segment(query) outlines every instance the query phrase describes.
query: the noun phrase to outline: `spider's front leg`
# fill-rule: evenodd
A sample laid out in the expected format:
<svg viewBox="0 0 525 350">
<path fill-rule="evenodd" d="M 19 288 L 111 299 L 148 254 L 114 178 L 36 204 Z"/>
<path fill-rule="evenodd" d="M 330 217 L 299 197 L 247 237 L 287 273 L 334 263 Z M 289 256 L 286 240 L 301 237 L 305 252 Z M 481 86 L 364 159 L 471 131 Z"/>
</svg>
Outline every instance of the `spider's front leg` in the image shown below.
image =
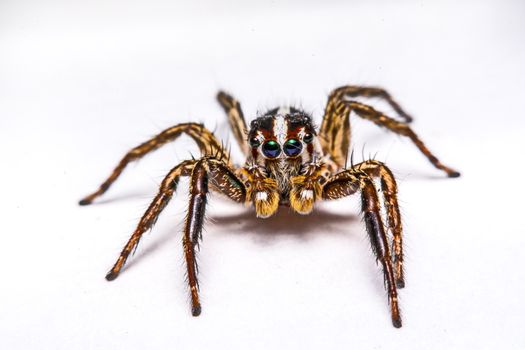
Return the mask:
<svg viewBox="0 0 525 350">
<path fill-rule="evenodd" d="M 391 312 L 391 316 L 394 327 L 401 328 L 402 324 L 399 308 L 396 284 L 395 271 L 393 267 L 389 244 L 381 217 L 380 208 L 380 203 L 377 195 L 377 191 L 371 178 L 366 172 L 353 168 L 334 175 L 326 184 L 323 189 L 323 199 L 335 199 L 351 195 L 361 190 L 361 205 L 367 232 L 376 258 L 382 265 L 385 284 L 388 293 Z"/>
<path fill-rule="evenodd" d="M 209 191 L 209 187 L 224 194 L 235 202 L 244 203 L 246 196 L 246 191 L 243 184 L 223 160 L 212 157 L 204 157 L 198 160 L 191 160 L 183 162 L 171 170 L 162 182 L 158 193 L 143 216 L 134 232 L 125 246 L 113 267 L 106 276 L 106 280 L 114 280 L 119 274 L 130 254 L 136 247 L 143 233 L 152 226 L 175 192 L 180 176 L 190 176 L 190 200 L 184 229 L 183 244 L 192 301 L 192 315 L 198 316 L 201 310 L 198 293 L 197 266 L 195 255 L 195 249 L 201 237 L 206 205 L 206 197 Z"/>
<path fill-rule="evenodd" d="M 371 177 L 380 179 L 381 191 L 385 205 L 387 222 L 389 230 L 392 234 L 392 245 L 396 282 L 397 288 L 404 288 L 405 285 L 403 263 L 404 260 L 402 240 L 402 225 L 400 211 L 397 196 L 397 184 L 393 175 L 389 168 L 381 162 L 373 160 L 369 160 L 354 166 L 354 169 L 360 170 L 365 172 Z"/>
<path fill-rule="evenodd" d="M 207 195 L 209 191 L 209 182 L 213 188 L 221 192 L 236 202 L 243 203 L 246 197 L 246 190 L 243 183 L 239 180 L 228 166 L 219 160 L 212 158 L 204 157 L 194 165 L 190 180 L 190 200 L 184 230 L 183 245 L 187 268 L 188 280 L 190 288 L 192 307 L 192 316 L 198 316 L 201 312 L 201 307 L 198 293 L 199 289 L 197 274 L 198 269 L 195 254 L 195 248 L 202 236 L 202 231 L 205 214 Z"/>
</svg>

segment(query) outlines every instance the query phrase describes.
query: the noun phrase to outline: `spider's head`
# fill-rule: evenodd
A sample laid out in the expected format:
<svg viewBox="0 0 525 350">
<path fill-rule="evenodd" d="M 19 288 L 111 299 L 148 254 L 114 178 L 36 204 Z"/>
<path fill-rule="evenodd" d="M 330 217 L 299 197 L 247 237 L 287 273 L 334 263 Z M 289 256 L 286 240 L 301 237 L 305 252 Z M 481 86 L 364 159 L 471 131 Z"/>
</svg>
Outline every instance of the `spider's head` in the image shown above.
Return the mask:
<svg viewBox="0 0 525 350">
<path fill-rule="evenodd" d="M 255 159 L 259 155 L 267 159 L 299 158 L 306 149 L 310 155 L 314 150 L 314 141 L 316 137 L 315 129 L 311 121 L 311 117 L 303 111 L 291 107 L 289 108 L 278 108 L 270 110 L 263 115 L 257 118 L 251 122 L 250 129 L 248 136 L 248 141 L 252 150 L 252 154 Z"/>
</svg>

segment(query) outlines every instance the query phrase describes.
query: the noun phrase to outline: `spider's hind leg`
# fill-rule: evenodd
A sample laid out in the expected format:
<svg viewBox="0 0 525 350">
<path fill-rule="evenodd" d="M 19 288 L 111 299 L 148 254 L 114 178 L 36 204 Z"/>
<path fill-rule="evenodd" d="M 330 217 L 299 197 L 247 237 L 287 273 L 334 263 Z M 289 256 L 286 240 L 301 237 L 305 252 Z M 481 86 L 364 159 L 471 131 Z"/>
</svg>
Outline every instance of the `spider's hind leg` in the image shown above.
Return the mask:
<svg viewBox="0 0 525 350">
<path fill-rule="evenodd" d="M 246 140 L 247 134 L 247 128 L 246 123 L 242 109 L 240 103 L 232 96 L 220 90 L 217 95 L 217 99 L 219 103 L 227 115 L 230 127 L 244 155 L 249 155 L 250 148 Z"/>
</svg>

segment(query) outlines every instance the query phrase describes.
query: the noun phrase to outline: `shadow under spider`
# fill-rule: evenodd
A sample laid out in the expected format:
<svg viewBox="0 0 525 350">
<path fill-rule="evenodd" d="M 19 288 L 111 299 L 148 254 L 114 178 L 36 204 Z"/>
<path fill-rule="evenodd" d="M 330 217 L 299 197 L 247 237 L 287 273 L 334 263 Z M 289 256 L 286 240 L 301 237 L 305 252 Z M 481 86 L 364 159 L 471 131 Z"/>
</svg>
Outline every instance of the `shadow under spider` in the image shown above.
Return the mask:
<svg viewBox="0 0 525 350">
<path fill-rule="evenodd" d="M 264 219 L 257 218 L 253 209 L 246 210 L 240 213 L 226 216 L 218 215 L 209 216 L 209 220 L 220 234 L 228 233 L 256 235 L 269 238 L 279 236 L 295 236 L 302 239 L 306 239 L 313 235 L 332 234 L 349 234 L 352 233 L 340 227 L 360 221 L 357 215 L 351 213 L 347 214 L 340 214 L 327 211 L 323 209 L 317 208 L 309 215 L 301 215 L 294 212 L 289 208 L 285 207 L 281 207 L 272 217 Z"/>
<path fill-rule="evenodd" d="M 302 215 L 292 212 L 290 208 L 281 207 L 273 216 L 265 219 L 256 217 L 253 208 L 243 210 L 242 212 L 230 215 L 212 215 L 207 217 L 207 223 L 204 229 L 213 227 L 213 233 L 218 235 L 233 234 L 251 235 L 256 243 L 267 245 L 273 243 L 278 236 L 294 236 L 301 240 L 305 240 L 320 235 L 352 235 L 364 232 L 364 226 L 360 232 L 347 228 L 353 228 L 353 224 L 360 222 L 359 216 L 353 213 L 343 214 L 330 212 L 318 207 L 310 215 Z M 146 246 L 129 260 L 122 271 L 127 270 L 155 251 L 160 247 L 172 239 L 181 238 L 181 232 L 182 224 L 176 230 L 170 229 L 157 235 L 153 242 L 146 243 Z M 205 241 L 208 233 L 205 229 L 203 241 Z"/>
</svg>

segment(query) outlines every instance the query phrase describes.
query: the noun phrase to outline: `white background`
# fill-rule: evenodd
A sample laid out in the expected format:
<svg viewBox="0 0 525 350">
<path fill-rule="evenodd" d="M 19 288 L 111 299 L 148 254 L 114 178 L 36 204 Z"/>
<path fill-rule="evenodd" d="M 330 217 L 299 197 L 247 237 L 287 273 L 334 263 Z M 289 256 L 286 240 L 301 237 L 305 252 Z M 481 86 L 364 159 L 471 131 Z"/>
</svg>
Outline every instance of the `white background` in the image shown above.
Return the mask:
<svg viewBox="0 0 525 350">
<path fill-rule="evenodd" d="M 0 190 L 0 349 L 220 349 L 224 348 L 275 349 L 524 349 L 525 310 L 523 196 L 525 109 L 525 5 L 520 1 L 448 1 L 276 2 L 43 1 L 1 1 L 0 6 L 0 142 L 2 159 Z M 443 162 L 463 172 L 460 179 L 449 179 L 433 168 L 409 141 L 354 118 L 352 143 L 358 161 L 372 156 L 389 164 L 398 178 L 405 231 L 407 286 L 401 293 L 404 328 L 392 328 L 380 271 L 374 261 L 359 213 L 358 197 L 318 205 L 316 212 L 303 218 L 284 209 L 267 221 L 254 218 L 253 211 L 212 196 L 199 260 L 203 310 L 199 318 L 191 317 L 181 243 L 181 229 L 187 198 L 185 183 L 117 280 L 108 284 L 104 278 L 169 168 L 198 150 L 188 139 L 182 139 L 132 166 L 96 205 L 80 208 L 75 202 L 98 186 L 126 150 L 171 125 L 186 121 L 202 121 L 232 146 L 233 155 L 242 161 L 214 95 L 222 87 L 240 99 L 248 119 L 264 108 L 290 103 L 305 107 L 319 123 L 328 92 L 345 83 L 385 86 L 415 118 L 414 129 Z"/>
</svg>

